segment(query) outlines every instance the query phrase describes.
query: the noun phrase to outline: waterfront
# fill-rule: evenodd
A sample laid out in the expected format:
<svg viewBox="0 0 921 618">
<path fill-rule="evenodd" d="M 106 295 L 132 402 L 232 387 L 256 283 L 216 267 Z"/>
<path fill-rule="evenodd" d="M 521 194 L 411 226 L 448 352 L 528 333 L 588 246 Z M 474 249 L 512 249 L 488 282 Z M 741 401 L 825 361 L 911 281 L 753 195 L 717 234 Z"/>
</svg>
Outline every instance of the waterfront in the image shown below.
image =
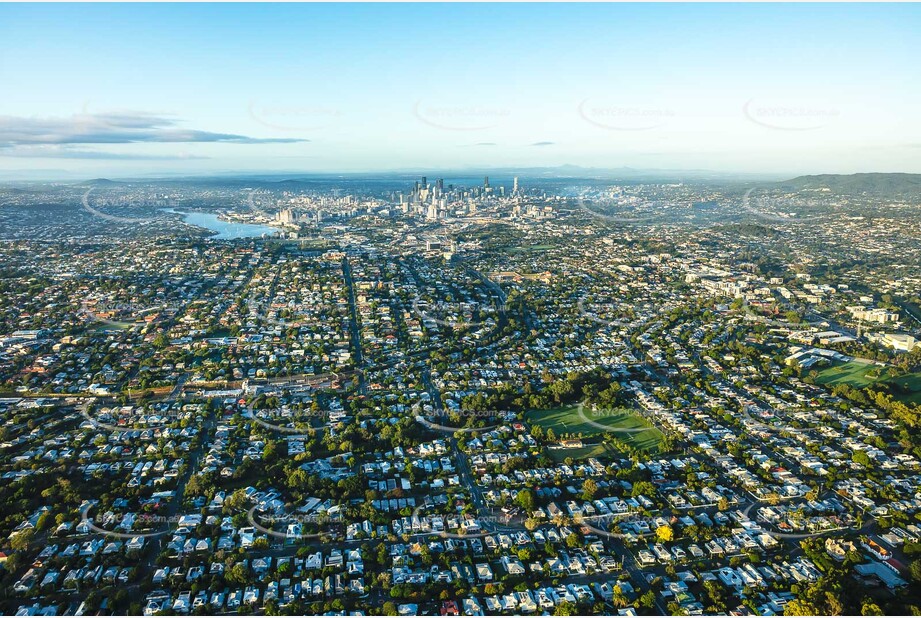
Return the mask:
<svg viewBox="0 0 921 618">
<path fill-rule="evenodd" d="M 184 212 L 171 209 L 164 209 L 163 212 L 181 215 L 185 223 L 215 232 L 213 239 L 226 240 L 260 237 L 264 235 L 274 235 L 278 230 L 270 226 L 222 220 L 217 214 L 201 212 Z"/>
</svg>

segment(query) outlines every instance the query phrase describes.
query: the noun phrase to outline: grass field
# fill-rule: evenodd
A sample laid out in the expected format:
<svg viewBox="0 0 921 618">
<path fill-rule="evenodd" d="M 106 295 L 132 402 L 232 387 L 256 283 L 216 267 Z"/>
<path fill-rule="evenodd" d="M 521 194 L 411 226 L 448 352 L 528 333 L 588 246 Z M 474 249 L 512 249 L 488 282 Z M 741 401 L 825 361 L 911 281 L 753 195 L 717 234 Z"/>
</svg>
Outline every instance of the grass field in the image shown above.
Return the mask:
<svg viewBox="0 0 921 618">
<path fill-rule="evenodd" d="M 819 370 L 817 382 L 821 384 L 833 386 L 844 383 L 856 388 L 862 388 L 888 375 L 888 370 L 871 363 L 856 361 L 851 361 L 846 363 L 833 365 Z"/>
<path fill-rule="evenodd" d="M 552 429 L 557 436 L 568 434 L 581 435 L 584 440 L 610 432 L 614 433 L 618 439 L 640 450 L 651 452 L 657 451 L 661 445 L 663 434 L 638 414 L 625 410 L 618 410 L 594 412 L 586 407 L 581 416 L 578 407 L 566 407 L 549 410 L 537 410 L 528 412 L 526 416 L 528 421 L 545 429 Z M 582 449 L 567 449 L 558 451 L 562 457 L 571 456 L 575 459 L 578 451 L 600 446 L 600 445 L 587 445 Z M 601 453 L 582 455 L 582 457 L 591 457 Z"/>
<path fill-rule="evenodd" d="M 613 451 L 603 443 L 586 445 L 582 448 L 562 449 L 549 449 L 548 454 L 553 460 L 559 463 L 564 462 L 567 458 L 571 458 L 575 461 L 583 461 L 590 458 L 598 458 L 612 453 Z"/>
<path fill-rule="evenodd" d="M 817 383 L 829 386 L 845 383 L 855 388 L 862 388 L 877 382 L 886 382 L 897 385 L 908 392 L 898 393 L 894 395 L 896 399 L 910 403 L 921 404 L 921 373 L 906 374 L 898 377 L 892 377 L 891 370 L 871 364 L 855 361 L 834 365 L 823 369 L 818 372 Z"/>
<path fill-rule="evenodd" d="M 897 399 L 921 405 L 921 373 L 913 373 L 886 380 L 889 382 L 897 385 L 911 393 L 903 395 L 897 395 Z"/>
<path fill-rule="evenodd" d="M 129 322 L 121 322 L 108 320 L 110 321 L 99 321 L 93 322 L 89 329 L 95 331 L 116 331 L 127 330 L 134 327 L 137 324 Z"/>
</svg>

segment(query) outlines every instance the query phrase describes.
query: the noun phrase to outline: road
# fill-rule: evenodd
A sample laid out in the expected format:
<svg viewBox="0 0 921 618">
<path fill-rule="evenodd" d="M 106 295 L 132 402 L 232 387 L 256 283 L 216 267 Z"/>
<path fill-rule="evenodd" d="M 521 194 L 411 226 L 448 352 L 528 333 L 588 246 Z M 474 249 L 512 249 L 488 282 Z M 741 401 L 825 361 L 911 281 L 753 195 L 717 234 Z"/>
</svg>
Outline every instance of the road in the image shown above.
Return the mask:
<svg viewBox="0 0 921 618">
<path fill-rule="evenodd" d="M 174 521 L 181 508 L 187 483 L 198 468 L 198 463 L 208 444 L 215 430 L 220 412 L 212 410 L 210 406 L 206 406 L 205 417 L 203 418 L 199 434 L 200 439 L 197 447 L 188 454 L 185 470 L 178 481 L 172 497 L 160 515 L 167 518 L 168 525 Z M 139 572 L 146 575 L 153 572 L 156 558 L 163 546 L 166 535 L 149 540 L 138 560 Z M 176 389 L 182 389 L 178 385 Z"/>
<path fill-rule="evenodd" d="M 906 303 L 898 303 L 898 305 L 910 318 L 920 326 L 921 326 L 921 320 L 909 307 Z"/>
<path fill-rule="evenodd" d="M 462 485 L 469 489 L 472 501 L 476 510 L 478 518 L 482 517 L 484 522 L 488 525 L 494 524 L 492 517 L 481 490 L 476 482 L 471 470 L 465 453 L 460 449 L 457 439 L 452 435 L 447 438 L 451 448 L 456 469 Z M 430 396 L 433 409 L 439 416 L 443 411 L 443 405 L 439 391 L 432 381 L 430 370 L 426 367 L 422 373 L 422 380 Z M 484 517 L 489 511 L 489 518 Z"/>
<path fill-rule="evenodd" d="M 357 370 L 358 390 L 359 394 L 363 396 L 367 395 L 367 386 L 364 374 L 364 362 L 361 339 L 361 335 L 358 323 L 356 294 L 355 293 L 353 276 L 351 266 L 347 257 L 342 260 L 342 266 L 344 281 L 348 291 L 349 317 L 350 338 L 352 346 L 355 363 Z"/>
</svg>

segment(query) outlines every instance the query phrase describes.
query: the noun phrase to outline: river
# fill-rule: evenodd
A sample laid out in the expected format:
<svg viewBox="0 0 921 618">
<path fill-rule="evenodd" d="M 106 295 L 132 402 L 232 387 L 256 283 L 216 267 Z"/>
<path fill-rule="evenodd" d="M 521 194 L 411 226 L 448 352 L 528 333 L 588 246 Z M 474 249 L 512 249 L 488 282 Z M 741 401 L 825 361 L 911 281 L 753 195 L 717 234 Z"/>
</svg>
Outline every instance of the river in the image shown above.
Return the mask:
<svg viewBox="0 0 921 618">
<path fill-rule="evenodd" d="M 171 209 L 163 209 L 163 212 L 181 215 L 185 223 L 210 230 L 217 233 L 209 238 L 221 240 L 229 240 L 247 238 L 257 238 L 265 235 L 270 236 L 280 231 L 270 226 L 221 220 L 216 214 L 195 211 L 189 212 L 184 212 Z"/>
</svg>

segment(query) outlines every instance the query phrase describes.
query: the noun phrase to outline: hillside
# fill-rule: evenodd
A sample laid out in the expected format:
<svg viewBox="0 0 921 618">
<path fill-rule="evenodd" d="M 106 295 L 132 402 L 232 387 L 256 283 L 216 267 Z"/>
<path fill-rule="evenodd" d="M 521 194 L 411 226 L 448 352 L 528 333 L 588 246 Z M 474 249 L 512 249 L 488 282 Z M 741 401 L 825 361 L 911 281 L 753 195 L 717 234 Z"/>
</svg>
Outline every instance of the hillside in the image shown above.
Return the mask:
<svg viewBox="0 0 921 618">
<path fill-rule="evenodd" d="M 859 173 L 849 175 L 827 174 L 802 176 L 777 183 L 778 188 L 790 190 L 812 190 L 827 189 L 834 193 L 855 195 L 863 193 L 894 197 L 921 197 L 921 174 L 895 173 Z"/>
</svg>

